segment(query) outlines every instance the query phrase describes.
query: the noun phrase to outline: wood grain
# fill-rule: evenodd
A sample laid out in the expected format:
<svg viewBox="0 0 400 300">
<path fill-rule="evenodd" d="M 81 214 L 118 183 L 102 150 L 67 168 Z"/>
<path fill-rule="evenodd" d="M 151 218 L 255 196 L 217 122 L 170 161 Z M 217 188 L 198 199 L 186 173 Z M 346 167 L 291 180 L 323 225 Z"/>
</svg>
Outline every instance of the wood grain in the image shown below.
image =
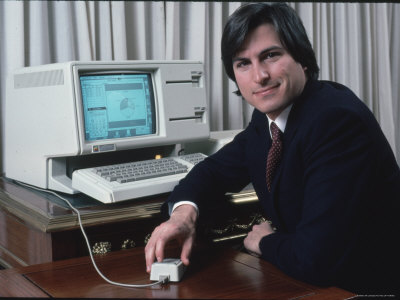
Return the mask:
<svg viewBox="0 0 400 300">
<path fill-rule="evenodd" d="M 11 285 L 6 286 L 0 281 L 0 296 L 26 296 L 30 293 L 34 296 L 45 296 L 67 298 L 159 298 L 166 299 L 171 298 L 194 299 L 293 299 L 345 299 L 354 295 L 350 293 L 336 288 L 321 288 L 300 282 L 285 275 L 269 263 L 247 254 L 230 249 L 216 248 L 199 248 L 194 252 L 191 262 L 181 282 L 146 288 L 125 288 L 108 284 L 96 273 L 88 257 L 84 257 L 27 267 L 0 271 L 0 278 L 7 278 Z M 135 284 L 145 284 L 150 283 L 149 276 L 145 271 L 144 248 L 138 248 L 113 252 L 100 256 L 96 256 L 96 262 L 105 276 L 114 281 Z M 170 255 L 177 255 L 174 249 L 170 249 Z M 19 288 L 26 288 L 28 292 L 21 292 Z"/>
</svg>

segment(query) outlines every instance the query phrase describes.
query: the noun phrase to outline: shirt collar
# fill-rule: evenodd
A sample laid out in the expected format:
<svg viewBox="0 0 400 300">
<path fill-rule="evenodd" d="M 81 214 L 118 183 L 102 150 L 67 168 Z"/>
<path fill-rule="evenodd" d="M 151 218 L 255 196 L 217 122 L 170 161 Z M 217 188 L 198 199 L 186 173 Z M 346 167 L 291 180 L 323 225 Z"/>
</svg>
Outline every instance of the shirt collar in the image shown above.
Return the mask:
<svg viewBox="0 0 400 300">
<path fill-rule="evenodd" d="M 294 104 L 291 104 L 281 112 L 278 117 L 274 120 L 271 119 L 267 116 L 269 124 L 269 130 L 271 137 L 272 135 L 270 130 L 270 126 L 272 122 L 276 122 L 275 123 L 282 132 L 282 134 L 285 130 L 289 114 L 293 105 Z"/>
</svg>

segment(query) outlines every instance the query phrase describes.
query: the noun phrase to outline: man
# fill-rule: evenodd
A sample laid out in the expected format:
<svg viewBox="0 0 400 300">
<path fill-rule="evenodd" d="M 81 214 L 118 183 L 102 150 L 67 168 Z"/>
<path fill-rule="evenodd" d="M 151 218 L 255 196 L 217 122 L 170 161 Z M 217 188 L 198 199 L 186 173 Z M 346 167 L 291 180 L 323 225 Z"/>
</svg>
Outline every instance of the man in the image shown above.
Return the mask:
<svg viewBox="0 0 400 300">
<path fill-rule="evenodd" d="M 227 145 L 198 165 L 178 185 L 162 208 L 170 213 L 170 218 L 155 229 L 145 249 L 148 273 L 154 259 L 163 260 L 165 243 L 176 238 L 182 245 L 181 259 L 187 266 L 195 237 L 195 225 L 210 200 L 229 191 L 235 193 L 251 182 L 268 219 L 272 221 L 275 230 L 267 223 L 255 225 L 244 241 L 246 250 L 274 264 L 288 275 L 313 284 L 325 286 L 333 285 L 361 294 L 393 294 L 398 284 L 398 255 L 399 223 L 395 220 L 399 214 L 400 190 L 400 171 L 392 151 L 372 113 L 348 88 L 336 83 L 317 80 L 319 70 L 314 53 L 301 21 L 294 11 L 285 4 L 270 4 L 256 3 L 243 5 L 228 20 L 222 38 L 222 57 L 227 74 L 236 83 L 243 98 L 255 108 L 250 125 Z M 267 157 L 269 152 L 275 152 L 273 160 L 279 163 L 275 169 L 270 169 L 271 159 Z"/>
</svg>

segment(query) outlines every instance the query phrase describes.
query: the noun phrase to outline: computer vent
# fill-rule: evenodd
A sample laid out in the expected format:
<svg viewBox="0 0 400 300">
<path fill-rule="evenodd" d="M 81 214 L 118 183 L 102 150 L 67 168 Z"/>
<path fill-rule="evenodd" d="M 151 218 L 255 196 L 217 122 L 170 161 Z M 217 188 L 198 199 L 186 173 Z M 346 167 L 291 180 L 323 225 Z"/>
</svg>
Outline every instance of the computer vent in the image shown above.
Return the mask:
<svg viewBox="0 0 400 300">
<path fill-rule="evenodd" d="M 46 71 L 18 74 L 14 75 L 14 88 L 17 89 L 25 88 L 40 87 L 47 86 L 62 85 L 64 84 L 64 80 L 63 69 Z"/>
</svg>

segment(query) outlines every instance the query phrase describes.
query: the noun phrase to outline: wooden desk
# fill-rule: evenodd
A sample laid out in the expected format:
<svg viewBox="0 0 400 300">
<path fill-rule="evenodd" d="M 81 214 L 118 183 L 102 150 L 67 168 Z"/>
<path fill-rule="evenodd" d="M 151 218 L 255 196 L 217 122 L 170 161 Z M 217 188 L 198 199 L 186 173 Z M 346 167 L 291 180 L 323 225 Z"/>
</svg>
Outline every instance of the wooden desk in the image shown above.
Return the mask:
<svg viewBox="0 0 400 300">
<path fill-rule="evenodd" d="M 108 284 L 96 273 L 88 257 L 77 258 L 14 269 L 0 270 L 0 296 L 7 297 L 53 297 L 76 298 L 176 298 L 215 299 L 219 298 L 232 299 L 348 299 L 356 295 L 337 288 L 320 288 L 297 281 L 285 275 L 276 268 L 267 262 L 244 253 L 219 247 L 211 249 L 196 250 L 192 257 L 191 264 L 185 273 L 181 282 L 145 288 L 125 288 Z M 144 251 L 142 247 L 133 249 L 111 252 L 101 256 L 96 256 L 96 261 L 103 274 L 113 281 L 134 284 L 143 284 L 150 283 L 149 276 L 145 271 Z"/>
<path fill-rule="evenodd" d="M 8 268 L 25 266 L 73 258 L 88 255 L 88 250 L 78 225 L 77 217 L 65 203 L 53 195 L 27 188 L 5 178 L 0 178 L 0 264 Z M 130 200 L 112 204 L 104 204 L 83 194 L 69 195 L 64 195 L 72 204 L 80 210 L 84 227 L 89 237 L 92 247 L 96 247 L 96 243 L 108 243 L 112 251 L 117 251 L 122 249 L 126 241 L 131 241 L 137 246 L 144 246 L 147 235 L 162 221 L 160 213 L 160 206 L 164 202 L 166 195 Z M 236 208 L 237 214 L 231 213 L 236 218 L 238 213 L 244 216 L 242 220 L 233 222 L 221 217 L 222 225 L 217 227 L 216 234 L 208 234 L 209 229 L 204 229 L 213 241 L 226 243 L 226 239 L 232 237 L 243 237 L 254 222 L 251 211 L 251 206 L 258 202 L 255 192 L 251 190 L 232 195 L 227 195 L 227 202 Z M 229 215 L 228 210 L 220 209 L 225 212 Z"/>
<path fill-rule="evenodd" d="M 88 255 L 88 251 L 78 224 L 77 217 L 63 201 L 52 195 L 21 186 L 8 179 L 0 178 L 0 263 L 6 267 L 18 267 Z M 144 244 L 145 237 L 160 221 L 160 207 L 166 196 L 156 198 L 110 204 L 104 204 L 82 194 L 77 195 L 63 195 L 76 207 L 80 210 L 83 224 L 90 238 L 92 245 L 99 242 L 109 242 L 112 246 L 112 250 L 120 250 L 124 240 L 131 239 L 139 246 Z"/>
</svg>

